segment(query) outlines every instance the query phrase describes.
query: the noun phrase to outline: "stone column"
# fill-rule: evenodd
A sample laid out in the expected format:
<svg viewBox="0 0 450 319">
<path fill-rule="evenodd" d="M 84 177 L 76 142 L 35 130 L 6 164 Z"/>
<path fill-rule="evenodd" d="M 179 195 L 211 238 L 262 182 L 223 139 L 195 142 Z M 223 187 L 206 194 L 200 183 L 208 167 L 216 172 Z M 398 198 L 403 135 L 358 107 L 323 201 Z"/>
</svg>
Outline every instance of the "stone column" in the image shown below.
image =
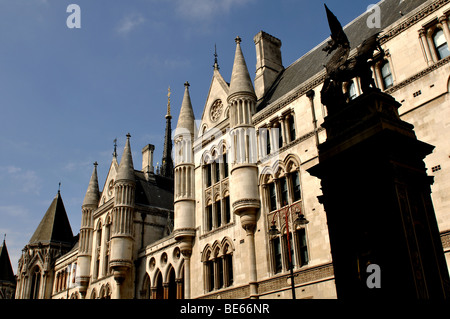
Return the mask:
<svg viewBox="0 0 450 319">
<path fill-rule="evenodd" d="M 444 15 L 440 17 L 439 20 L 440 23 L 444 32 L 446 38 L 447 46 L 449 46 L 450 44 L 450 30 L 448 24 L 448 17 L 445 15 Z"/>
<path fill-rule="evenodd" d="M 151 299 L 156 299 L 157 297 L 157 287 L 151 287 L 150 289 L 150 293 Z"/>
<path fill-rule="evenodd" d="M 190 299 L 191 297 L 191 289 L 190 264 L 190 260 L 192 252 L 192 246 L 190 242 L 183 242 L 183 243 L 180 248 L 182 255 L 184 259 L 184 298 L 186 299 Z"/>
<path fill-rule="evenodd" d="M 255 242 L 254 235 L 256 224 L 251 224 L 251 223 L 243 227 L 246 232 L 248 249 L 249 278 L 250 292 L 250 299 L 258 299 L 258 287 L 257 276 L 256 261 Z M 242 218 L 241 221 L 242 223 Z"/>
<path fill-rule="evenodd" d="M 429 29 L 428 28 L 426 39 L 431 52 L 431 55 L 433 59 L 433 62 L 437 62 L 439 60 L 434 43 L 434 41 L 432 37 L 432 34 L 433 30 Z"/>
<path fill-rule="evenodd" d="M 176 299 L 183 299 L 183 280 L 181 279 L 177 279 L 176 282 Z"/>
<path fill-rule="evenodd" d="M 169 300 L 169 283 L 163 283 L 163 299 L 167 300 L 168 298 Z"/>
<path fill-rule="evenodd" d="M 280 116 L 279 119 L 279 124 L 280 130 L 279 134 L 282 134 L 282 147 L 286 145 L 287 145 L 288 141 L 288 135 L 286 127 L 286 116 Z"/>
<path fill-rule="evenodd" d="M 422 27 L 419 31 L 419 37 L 421 41 L 423 47 L 425 51 L 426 59 L 427 63 L 429 66 L 432 65 L 433 61 L 431 52 L 428 40 L 427 39 L 427 33 L 425 29 L 423 28 Z"/>
<path fill-rule="evenodd" d="M 310 105 L 312 114 L 312 119 L 314 130 L 316 145 L 317 147 L 319 144 L 319 139 L 317 123 L 317 119 L 315 110 L 315 106 L 314 102 L 315 92 L 314 90 L 311 90 L 306 93 L 306 95 L 310 101 Z"/>
</svg>

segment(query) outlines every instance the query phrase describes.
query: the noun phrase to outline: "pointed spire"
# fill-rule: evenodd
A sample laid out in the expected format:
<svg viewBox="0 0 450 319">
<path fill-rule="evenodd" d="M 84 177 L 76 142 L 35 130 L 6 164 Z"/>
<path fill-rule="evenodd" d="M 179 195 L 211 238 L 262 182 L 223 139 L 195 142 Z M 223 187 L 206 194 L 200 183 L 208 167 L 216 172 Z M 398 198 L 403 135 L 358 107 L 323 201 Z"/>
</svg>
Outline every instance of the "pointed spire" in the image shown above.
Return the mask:
<svg viewBox="0 0 450 319">
<path fill-rule="evenodd" d="M 177 125 L 177 129 L 187 129 L 191 134 L 195 134 L 195 119 L 193 110 L 191 102 L 189 90 L 189 86 L 190 86 L 188 82 L 187 81 L 184 85 L 185 87 L 185 91 L 182 103 L 178 120 Z"/>
<path fill-rule="evenodd" d="M 166 119 L 169 118 L 171 119 L 172 118 L 170 113 L 171 109 L 170 100 L 171 94 L 171 90 L 169 85 L 168 92 L 168 99 L 167 110 Z"/>
<path fill-rule="evenodd" d="M 218 58 L 216 44 L 215 45 L 215 51 L 214 55 L 215 59 L 214 60 L 214 66 L 213 64 L 214 70 L 218 70 L 220 69 L 218 63 Z"/>
<path fill-rule="evenodd" d="M 170 97 L 171 93 L 169 87 L 168 99 L 169 97 L 168 110 L 168 114 L 165 116 L 166 120 L 166 124 L 164 144 L 163 155 L 162 160 L 161 171 L 161 175 L 169 178 L 173 178 L 173 170 L 172 151 L 171 124 L 170 107 Z"/>
<path fill-rule="evenodd" d="M 6 238 L 6 234 L 5 233 L 2 246 L 0 246 L 0 282 L 5 282 L 14 283 L 15 285 L 16 282 L 10 259 L 6 245 L 5 238 Z"/>
<path fill-rule="evenodd" d="M 114 141 L 114 149 L 113 154 L 112 154 L 114 158 L 117 158 L 117 138 L 115 138 Z"/>
<path fill-rule="evenodd" d="M 73 235 L 69 220 L 64 206 L 60 192 L 58 192 L 34 233 L 30 240 L 29 244 L 44 243 L 42 244 L 55 243 L 71 243 L 73 239 Z"/>
<path fill-rule="evenodd" d="M 116 181 L 123 180 L 135 181 L 134 172 L 134 168 L 130 144 L 130 138 L 131 136 L 128 132 L 127 136 L 127 140 L 124 149 L 122 157 L 119 165 L 118 172 L 116 177 Z"/>
<path fill-rule="evenodd" d="M 238 92 L 255 94 L 253 86 L 248 70 L 242 51 L 240 45 L 242 39 L 238 36 L 235 40 L 236 44 L 236 47 L 234 63 L 232 73 L 230 84 L 229 97 Z"/>
<path fill-rule="evenodd" d="M 90 205 L 94 205 L 97 206 L 100 198 L 98 181 L 97 170 L 98 163 L 96 162 L 93 164 L 94 168 L 90 179 L 88 187 L 82 206 Z"/>
</svg>

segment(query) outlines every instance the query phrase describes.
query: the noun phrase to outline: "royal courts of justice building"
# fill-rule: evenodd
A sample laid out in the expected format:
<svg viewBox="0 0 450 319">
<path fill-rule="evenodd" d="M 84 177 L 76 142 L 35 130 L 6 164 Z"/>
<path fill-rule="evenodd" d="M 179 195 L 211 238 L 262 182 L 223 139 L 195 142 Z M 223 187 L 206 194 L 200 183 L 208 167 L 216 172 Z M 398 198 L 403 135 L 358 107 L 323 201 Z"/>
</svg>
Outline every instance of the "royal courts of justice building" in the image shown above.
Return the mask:
<svg viewBox="0 0 450 319">
<path fill-rule="evenodd" d="M 327 56 L 323 49 L 327 39 L 290 65 L 283 65 L 280 39 L 261 30 L 253 39 L 256 50 L 256 70 L 249 70 L 244 57 L 252 52 L 242 52 L 239 36 L 229 42 L 236 48 L 231 79 L 223 79 L 217 59 L 211 72 L 212 78 L 202 114 L 193 114 L 188 81 L 175 90 L 185 90 L 182 104 L 172 108 L 180 108 L 179 118 L 173 124 L 169 108 L 166 117 L 166 136 L 161 167 L 154 166 L 153 145 L 135 145 L 129 134 L 120 159 L 114 151 L 106 180 L 98 181 L 96 163 L 80 210 L 81 226 L 78 235 L 74 236 L 59 191 L 18 261 L 15 299 L 105 298 L 136 299 L 227 298 L 291 298 L 290 257 L 293 269 L 296 298 L 337 298 L 326 213 L 318 198 L 321 194 L 320 180 L 306 171 L 318 163 L 318 145 L 328 139 L 322 125 L 328 111 L 321 102 L 320 93 L 324 81 Z M 385 55 L 374 55 L 372 67 L 374 81 L 380 90 L 393 96 L 401 105 L 399 112 L 402 120 L 413 124 L 418 139 L 436 147 L 425 160 L 428 175 L 433 176 L 432 197 L 446 261 L 450 263 L 450 5 L 450 0 L 383 0 L 378 5 L 382 17 L 380 28 L 368 27 L 368 11 L 344 27 L 354 54 L 358 45 L 378 31 Z M 351 99 L 357 99 L 361 92 L 359 79 L 355 78 L 343 87 Z M 142 157 L 133 158 L 131 149 L 142 148 Z M 309 222 L 300 225 L 293 222 L 300 215 Z M 288 216 L 282 207 L 290 207 Z M 253 81 L 249 72 L 256 72 Z M 270 232 L 274 225 L 278 233 Z"/>
</svg>

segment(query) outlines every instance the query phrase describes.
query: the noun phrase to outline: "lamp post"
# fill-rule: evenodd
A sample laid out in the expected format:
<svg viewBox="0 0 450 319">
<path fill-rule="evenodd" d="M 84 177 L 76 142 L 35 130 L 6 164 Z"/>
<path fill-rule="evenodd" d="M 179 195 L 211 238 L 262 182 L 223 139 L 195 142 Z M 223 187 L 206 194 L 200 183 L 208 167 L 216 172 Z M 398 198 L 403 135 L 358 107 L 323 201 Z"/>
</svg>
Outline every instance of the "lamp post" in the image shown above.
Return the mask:
<svg viewBox="0 0 450 319">
<path fill-rule="evenodd" d="M 293 269 L 292 257 L 290 241 L 289 221 L 288 218 L 290 214 L 294 212 L 297 213 L 297 217 L 295 221 L 294 220 L 294 225 L 304 226 L 309 223 L 309 222 L 301 212 L 301 204 L 302 203 L 298 202 L 288 206 L 286 205 L 282 208 L 278 210 L 273 214 L 272 225 L 269 231 L 269 235 L 274 236 L 279 235 L 280 231 L 276 227 L 275 217 L 282 212 L 284 212 L 285 221 L 286 229 L 286 237 L 288 249 L 288 256 L 290 276 L 287 278 L 291 278 L 292 299 L 296 299 Z"/>
</svg>

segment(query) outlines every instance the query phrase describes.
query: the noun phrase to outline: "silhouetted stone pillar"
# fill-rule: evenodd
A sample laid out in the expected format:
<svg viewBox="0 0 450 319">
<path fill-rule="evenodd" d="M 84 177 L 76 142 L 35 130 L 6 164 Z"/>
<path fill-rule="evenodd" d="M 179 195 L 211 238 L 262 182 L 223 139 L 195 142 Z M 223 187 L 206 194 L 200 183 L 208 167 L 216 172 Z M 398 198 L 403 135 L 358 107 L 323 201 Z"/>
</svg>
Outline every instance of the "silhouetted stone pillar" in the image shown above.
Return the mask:
<svg viewBox="0 0 450 319">
<path fill-rule="evenodd" d="M 364 94 L 347 104 L 333 106 L 323 125 L 327 132 L 327 141 L 319 145 L 319 164 L 308 170 L 310 174 L 321 179 L 323 195 L 318 198 L 324 205 L 327 217 L 338 298 L 378 298 L 441 299 L 450 297 L 449 277 L 431 197 L 432 177 L 427 176 L 423 159 L 434 150 L 433 146 L 417 140 L 412 125 L 401 120 L 398 113 L 399 104 L 390 96 L 377 90 Z M 377 264 L 380 271 L 368 269 L 369 264 Z M 373 283 L 380 284 L 379 288 L 373 287 Z"/>
</svg>

